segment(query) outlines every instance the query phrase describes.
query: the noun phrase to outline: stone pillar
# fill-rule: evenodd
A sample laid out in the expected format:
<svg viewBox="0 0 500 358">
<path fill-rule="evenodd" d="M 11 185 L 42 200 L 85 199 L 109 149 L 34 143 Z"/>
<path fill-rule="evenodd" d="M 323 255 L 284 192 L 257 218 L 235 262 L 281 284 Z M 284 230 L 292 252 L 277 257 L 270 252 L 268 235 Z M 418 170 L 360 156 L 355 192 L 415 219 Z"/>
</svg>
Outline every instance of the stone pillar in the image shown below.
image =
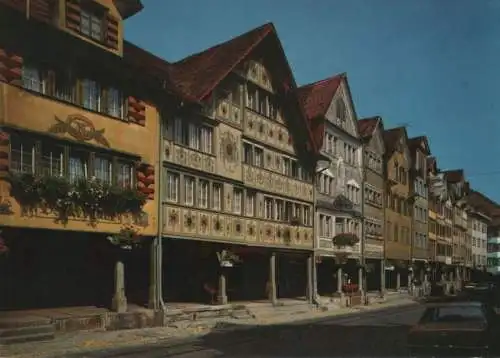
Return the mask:
<svg viewBox="0 0 500 358">
<path fill-rule="evenodd" d="M 381 260 L 380 263 L 380 292 L 382 297 L 384 296 L 386 289 L 386 282 L 385 277 L 386 279 L 385 264 L 385 260 Z"/>
<path fill-rule="evenodd" d="M 150 274 L 149 289 L 148 308 L 154 310 L 158 310 L 160 307 L 159 300 L 158 283 L 159 271 L 161 272 L 162 268 L 158 261 L 159 257 L 158 256 L 163 254 L 158 252 L 158 242 L 156 237 L 152 242 L 150 248 Z"/>
<path fill-rule="evenodd" d="M 124 265 L 122 261 L 118 260 L 115 264 L 115 273 L 114 277 L 115 285 L 115 292 L 112 301 L 112 310 L 119 313 L 123 313 L 127 311 L 127 301 L 125 293 L 125 280 Z"/>
<path fill-rule="evenodd" d="M 307 273 L 307 289 L 306 294 L 307 300 L 309 303 L 313 303 L 313 272 L 312 274 L 313 268 L 313 256 L 314 255 L 310 254 L 307 259 L 307 269 L 306 267 Z"/>
<path fill-rule="evenodd" d="M 413 279 L 414 275 L 413 271 L 408 271 L 407 280 L 408 292 L 411 293 L 413 292 Z"/>
<path fill-rule="evenodd" d="M 272 253 L 270 257 L 269 277 L 268 282 L 269 286 L 268 287 L 268 297 L 270 301 L 273 305 L 277 305 L 277 297 L 276 276 L 276 254 Z"/>
<path fill-rule="evenodd" d="M 364 292 L 365 288 L 363 285 L 363 268 L 359 267 L 361 268 L 358 268 L 358 288 L 360 292 Z"/>
<path fill-rule="evenodd" d="M 399 271 L 397 271 L 396 274 L 396 290 L 400 290 L 401 286 L 401 278 L 400 274 L 401 275 Z"/>
<path fill-rule="evenodd" d="M 314 254 L 313 257 L 313 261 L 312 274 L 313 294 L 313 299 L 316 303 L 319 297 L 318 290 L 318 279 L 317 275 L 318 265 L 317 258 Z"/>
<path fill-rule="evenodd" d="M 219 279 L 218 292 L 217 301 L 219 305 L 224 305 L 228 303 L 228 300 L 226 290 L 226 276 L 223 269 L 219 275 Z"/>
<path fill-rule="evenodd" d="M 338 294 L 342 294 L 342 283 L 343 277 L 342 279 L 343 272 L 342 267 L 338 267 L 337 270 L 337 292 Z"/>
</svg>

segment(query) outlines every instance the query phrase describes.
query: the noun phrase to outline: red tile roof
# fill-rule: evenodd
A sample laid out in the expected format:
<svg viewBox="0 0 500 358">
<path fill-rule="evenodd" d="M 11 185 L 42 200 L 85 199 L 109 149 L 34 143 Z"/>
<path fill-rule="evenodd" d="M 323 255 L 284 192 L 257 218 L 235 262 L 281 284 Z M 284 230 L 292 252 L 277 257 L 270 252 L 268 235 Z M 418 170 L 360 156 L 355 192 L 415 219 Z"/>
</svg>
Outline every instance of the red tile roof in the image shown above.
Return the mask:
<svg viewBox="0 0 500 358">
<path fill-rule="evenodd" d="M 500 205 L 494 201 L 490 199 L 483 194 L 475 190 L 471 189 L 467 197 L 467 203 L 476 210 L 480 211 L 488 216 L 492 217 L 492 218 L 500 216 Z"/>
<path fill-rule="evenodd" d="M 214 46 L 208 49 L 171 64 L 170 69 L 171 78 L 174 84 L 185 93 L 189 94 L 201 101 L 204 98 L 238 65 L 270 34 L 277 35 L 273 23 L 268 23 L 264 25 L 238 36 L 226 42 Z"/>
<path fill-rule="evenodd" d="M 449 183 L 457 183 L 463 180 L 464 180 L 465 177 L 463 169 L 457 169 L 455 170 L 451 170 L 443 171 L 445 175 L 446 179 Z"/>
<path fill-rule="evenodd" d="M 374 116 L 376 117 L 365 118 L 358 120 L 357 125 L 358 123 L 358 132 L 361 138 L 367 140 L 371 138 L 376 128 L 379 123 L 382 124 L 382 119 L 378 116 Z"/>
<path fill-rule="evenodd" d="M 344 73 L 326 79 L 299 87 L 298 92 L 299 99 L 306 115 L 309 120 L 312 120 L 316 118 L 325 116 L 333 97 L 345 76 Z"/>
<path fill-rule="evenodd" d="M 420 148 L 422 141 L 427 149 L 427 155 L 429 155 L 431 154 L 429 145 L 428 140 L 426 136 L 416 136 L 418 137 L 409 138 L 408 141 L 408 145 L 409 149 L 413 152 L 418 148 Z"/>
<path fill-rule="evenodd" d="M 166 85 L 173 88 L 174 93 L 181 95 L 185 100 L 198 103 L 209 97 L 214 88 L 223 80 L 256 49 L 266 39 L 274 40 L 273 44 L 279 55 L 272 54 L 279 62 L 278 68 L 284 70 L 282 74 L 283 88 L 288 98 L 292 100 L 292 105 L 296 105 L 298 111 L 303 112 L 297 97 L 297 87 L 291 70 L 273 24 L 268 23 L 236 37 L 228 41 L 214 46 L 204 51 L 192 55 L 175 63 L 169 63 L 131 44 L 127 44 L 126 49 L 130 57 L 136 57 L 138 62 L 148 67 L 161 78 L 165 80 Z M 317 153 L 318 149 L 305 114 L 301 112 L 304 128 L 308 135 L 307 142 L 310 149 Z"/>
<path fill-rule="evenodd" d="M 408 137 L 407 136 L 405 127 L 395 127 L 397 128 L 388 129 L 383 132 L 383 137 L 386 148 L 386 153 L 387 155 L 391 155 L 396 148 L 396 145 L 402 136 Z"/>
</svg>

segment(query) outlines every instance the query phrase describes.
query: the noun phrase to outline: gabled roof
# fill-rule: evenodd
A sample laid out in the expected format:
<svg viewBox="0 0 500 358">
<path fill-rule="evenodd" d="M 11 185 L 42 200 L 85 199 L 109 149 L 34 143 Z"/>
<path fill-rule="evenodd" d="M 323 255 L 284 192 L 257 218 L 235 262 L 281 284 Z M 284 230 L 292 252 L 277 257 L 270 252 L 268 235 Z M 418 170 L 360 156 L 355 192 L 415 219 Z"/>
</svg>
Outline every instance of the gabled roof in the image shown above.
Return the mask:
<svg viewBox="0 0 500 358">
<path fill-rule="evenodd" d="M 409 138 L 408 141 L 408 146 L 410 150 L 412 153 L 414 152 L 421 147 L 423 143 L 425 147 L 425 153 L 426 155 L 430 155 L 431 153 L 427 137 L 425 136 L 416 136 L 418 137 Z"/>
<path fill-rule="evenodd" d="M 345 74 L 339 74 L 332 77 L 312 83 L 299 87 L 298 92 L 299 99 L 304 110 L 306 117 L 310 120 L 320 117 L 324 117 L 326 114 L 333 98 L 342 81 L 346 76 Z"/>
<path fill-rule="evenodd" d="M 426 157 L 427 165 L 428 170 L 432 170 L 431 169 L 436 173 L 438 172 L 437 161 L 438 160 L 434 157 Z"/>
<path fill-rule="evenodd" d="M 117 9 L 120 13 L 122 17 L 122 19 L 126 19 L 134 15 L 142 10 L 144 6 L 143 7 L 142 1 L 138 0 L 113 0 L 114 3 Z"/>
<path fill-rule="evenodd" d="M 447 182 L 451 183 L 451 184 L 460 182 L 464 180 L 465 180 L 464 170 L 462 169 L 454 169 L 456 170 L 451 170 L 443 171 L 443 172 L 445 175 Z"/>
<path fill-rule="evenodd" d="M 194 54 L 177 62 L 169 64 L 168 69 L 170 82 L 182 93 L 199 102 L 210 96 L 212 91 L 239 65 L 266 39 L 274 40 L 279 54 L 280 68 L 285 69 L 283 88 L 286 93 L 291 95 L 302 117 L 312 148 L 315 152 L 319 149 L 315 141 L 308 122 L 296 95 L 297 87 L 293 75 L 275 28 L 271 22 L 219 44 L 199 53 Z"/>
<path fill-rule="evenodd" d="M 467 204 L 479 211 L 491 217 L 495 217 L 500 215 L 500 205 L 483 194 L 470 188 L 469 194 L 467 197 Z"/>
<path fill-rule="evenodd" d="M 359 134 L 362 139 L 367 140 L 371 139 L 378 125 L 382 126 L 381 127 L 382 132 L 383 130 L 383 123 L 382 118 L 378 116 L 373 116 L 375 117 L 364 118 L 357 121 Z"/>
<path fill-rule="evenodd" d="M 384 143 L 386 148 L 386 155 L 390 156 L 395 150 L 398 142 L 400 141 L 401 137 L 404 137 L 407 141 L 407 132 L 405 127 L 398 127 L 390 129 L 384 131 L 383 134 Z"/>
<path fill-rule="evenodd" d="M 213 89 L 239 64 L 269 35 L 277 36 L 275 28 L 272 23 L 268 23 L 261 26 L 225 42 L 216 45 L 208 49 L 185 58 L 170 65 L 170 72 L 173 83 L 184 92 L 191 95 L 199 100 L 203 99 L 210 94 Z"/>
</svg>

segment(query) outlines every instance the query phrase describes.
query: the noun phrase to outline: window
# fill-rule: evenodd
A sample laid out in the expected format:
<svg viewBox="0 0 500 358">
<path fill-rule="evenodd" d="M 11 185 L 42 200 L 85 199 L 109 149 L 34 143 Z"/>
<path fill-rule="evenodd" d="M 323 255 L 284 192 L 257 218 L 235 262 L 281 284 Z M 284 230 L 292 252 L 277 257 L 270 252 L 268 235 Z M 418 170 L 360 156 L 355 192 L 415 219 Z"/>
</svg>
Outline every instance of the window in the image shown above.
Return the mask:
<svg viewBox="0 0 500 358">
<path fill-rule="evenodd" d="M 275 200 L 275 219 L 279 221 L 283 221 L 284 219 L 284 204 L 283 200 Z"/>
<path fill-rule="evenodd" d="M 253 146 L 248 143 L 243 143 L 243 159 L 245 164 L 253 165 Z"/>
<path fill-rule="evenodd" d="M 84 108 L 95 111 L 100 111 L 101 101 L 100 87 L 98 83 L 92 80 L 88 79 L 81 80 L 82 98 L 82 104 Z"/>
<path fill-rule="evenodd" d="M 198 192 L 198 207 L 203 208 L 208 208 L 209 192 L 209 182 L 205 180 L 200 179 L 198 185 L 199 183 Z"/>
<path fill-rule="evenodd" d="M 62 146 L 46 144 L 42 147 L 41 160 L 39 164 L 40 168 L 40 174 L 44 176 L 61 176 L 65 173 L 63 172 L 64 164 L 64 147 Z"/>
<path fill-rule="evenodd" d="M 189 123 L 188 128 L 188 146 L 193 149 L 199 150 L 200 148 L 200 139 L 198 135 L 198 129 L 193 123 Z"/>
<path fill-rule="evenodd" d="M 309 226 L 312 224 L 311 211 L 311 207 L 309 206 L 304 206 L 304 219 L 303 223 L 304 225 Z"/>
<path fill-rule="evenodd" d="M 324 230 L 324 236 L 329 238 L 332 237 L 332 217 L 327 215 L 326 217 L 325 215 Z"/>
<path fill-rule="evenodd" d="M 80 180 L 88 178 L 88 153 L 82 152 L 84 151 L 80 151 L 74 150 L 76 151 L 71 151 L 68 164 L 69 170 L 69 179 L 72 184 Z"/>
<path fill-rule="evenodd" d="M 258 104 L 257 103 L 257 90 L 251 86 L 248 86 L 247 89 L 247 107 L 255 111 L 257 111 L 258 107 L 257 109 Z"/>
<path fill-rule="evenodd" d="M 116 176 L 117 184 L 120 187 L 127 188 L 131 188 L 133 185 L 133 168 L 131 164 L 124 162 L 122 162 L 118 161 L 116 170 L 117 172 Z"/>
<path fill-rule="evenodd" d="M 240 85 L 239 83 L 233 86 L 231 94 L 231 99 L 233 104 L 239 106 L 241 105 L 241 98 Z"/>
<path fill-rule="evenodd" d="M 213 183 L 212 190 L 213 190 L 212 195 L 212 209 L 217 210 L 221 210 L 222 208 L 222 198 L 223 188 L 222 184 L 218 183 Z"/>
<path fill-rule="evenodd" d="M 167 191 L 166 195 L 167 197 L 167 201 L 176 202 L 176 204 L 179 200 L 179 178 L 180 178 L 179 174 L 170 172 L 167 172 Z"/>
<path fill-rule="evenodd" d="M 110 159 L 105 157 L 96 156 L 94 159 L 93 164 L 94 169 L 93 176 L 101 182 L 110 184 L 112 181 L 112 163 Z"/>
<path fill-rule="evenodd" d="M 290 158 L 284 157 L 283 158 L 283 173 L 284 175 L 291 176 L 291 162 Z"/>
<path fill-rule="evenodd" d="M 242 203 L 243 193 L 242 189 L 236 188 L 234 188 L 233 193 L 233 213 L 242 215 L 241 214 L 242 212 Z"/>
<path fill-rule="evenodd" d="M 80 21 L 80 32 L 83 34 L 88 36 L 97 41 L 102 41 L 103 37 L 103 22 L 101 18 L 90 12 L 86 11 L 82 9 L 80 15 L 81 16 Z"/>
<path fill-rule="evenodd" d="M 265 198 L 265 213 L 264 217 L 269 220 L 272 220 L 273 218 L 273 199 L 269 198 Z"/>
<path fill-rule="evenodd" d="M 256 195 L 255 191 L 247 190 L 246 194 L 245 205 L 245 214 L 248 216 L 255 216 L 255 209 Z"/>
<path fill-rule="evenodd" d="M 203 152 L 208 153 L 212 153 L 213 151 L 213 129 L 210 127 L 205 126 L 201 126 L 200 129 L 200 150 Z"/>
<path fill-rule="evenodd" d="M 342 98 L 338 98 L 336 102 L 336 116 L 343 124 L 346 120 L 346 107 L 344 102 Z"/>
<path fill-rule="evenodd" d="M 55 74 L 54 79 L 54 96 L 59 99 L 64 101 L 71 102 L 75 102 L 75 90 L 74 92 L 75 84 L 75 80 L 69 71 L 60 71 Z"/>
<path fill-rule="evenodd" d="M 256 166 L 263 167 L 264 165 L 264 159 L 263 149 L 258 147 L 255 147 L 254 150 L 254 165 Z"/>
<path fill-rule="evenodd" d="M 23 65 L 22 72 L 22 76 L 23 88 L 41 93 L 45 93 L 45 82 L 42 75 L 41 71 L 37 68 L 33 66 L 29 65 Z"/>
<path fill-rule="evenodd" d="M 184 176 L 185 194 L 185 196 L 184 201 L 185 205 L 191 206 L 194 205 L 194 194 L 195 178 L 190 176 Z"/>
<path fill-rule="evenodd" d="M 121 91 L 112 87 L 108 87 L 106 93 L 107 96 L 106 101 L 106 113 L 111 116 L 119 118 L 124 118 L 124 99 Z"/>
<path fill-rule="evenodd" d="M 13 172 L 26 173 L 34 173 L 35 169 L 35 141 L 27 138 L 23 138 L 18 135 L 11 135 L 11 169 Z"/>
</svg>

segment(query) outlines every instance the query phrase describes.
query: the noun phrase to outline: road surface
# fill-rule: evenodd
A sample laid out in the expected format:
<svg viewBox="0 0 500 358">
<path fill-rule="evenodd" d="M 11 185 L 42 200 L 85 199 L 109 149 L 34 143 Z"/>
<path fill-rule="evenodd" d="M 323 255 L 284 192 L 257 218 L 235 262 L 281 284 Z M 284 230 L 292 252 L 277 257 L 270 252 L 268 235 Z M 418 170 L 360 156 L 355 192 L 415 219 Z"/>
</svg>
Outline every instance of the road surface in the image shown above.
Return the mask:
<svg viewBox="0 0 500 358">
<path fill-rule="evenodd" d="M 185 340 L 181 342 L 150 345 L 139 348 L 132 348 L 82 354 L 66 355 L 65 358 L 110 358 L 114 357 L 135 358 L 162 358 L 167 357 L 186 358 L 233 357 L 249 358 L 266 357 L 393 357 L 406 355 L 405 342 L 408 328 L 418 320 L 423 310 L 421 305 L 413 305 L 383 309 L 378 311 L 362 312 L 348 316 L 299 322 L 274 326 L 254 327 L 247 330 L 229 330 L 209 334 L 201 338 Z"/>
</svg>

